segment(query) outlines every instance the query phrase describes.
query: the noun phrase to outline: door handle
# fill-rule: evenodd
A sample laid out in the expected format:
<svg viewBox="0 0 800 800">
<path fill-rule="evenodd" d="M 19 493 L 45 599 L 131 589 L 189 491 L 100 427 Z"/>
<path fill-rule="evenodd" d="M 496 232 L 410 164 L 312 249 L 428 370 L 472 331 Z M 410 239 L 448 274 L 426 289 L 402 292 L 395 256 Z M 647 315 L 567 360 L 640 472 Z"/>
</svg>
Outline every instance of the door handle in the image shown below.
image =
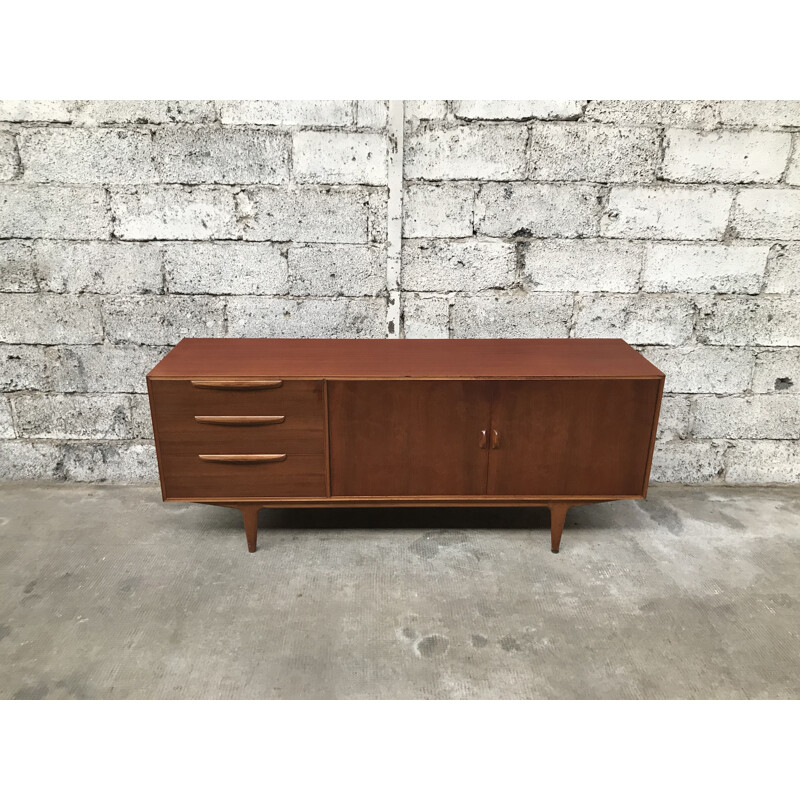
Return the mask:
<svg viewBox="0 0 800 800">
<path fill-rule="evenodd" d="M 487 430 L 481 430 L 481 434 L 479 438 L 479 449 L 486 449 L 487 445 Z"/>
<path fill-rule="evenodd" d="M 491 449 L 500 449 L 500 439 L 498 431 L 493 428 L 491 436 Z"/>
</svg>

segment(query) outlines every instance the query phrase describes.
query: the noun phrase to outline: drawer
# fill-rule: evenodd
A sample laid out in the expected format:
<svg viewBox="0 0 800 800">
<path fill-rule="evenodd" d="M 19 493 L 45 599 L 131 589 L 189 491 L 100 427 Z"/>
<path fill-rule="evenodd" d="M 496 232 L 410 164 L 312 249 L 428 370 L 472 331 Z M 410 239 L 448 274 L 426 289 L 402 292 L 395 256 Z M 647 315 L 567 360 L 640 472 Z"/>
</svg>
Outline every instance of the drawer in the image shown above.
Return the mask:
<svg viewBox="0 0 800 800">
<path fill-rule="evenodd" d="M 286 455 L 282 460 L 259 461 L 259 454 L 252 450 L 245 454 L 256 460 L 244 461 L 242 454 L 226 452 L 195 452 L 189 448 L 162 448 L 161 468 L 166 498 L 209 498 L 326 497 L 325 461 L 323 455 L 289 454 L 263 454 L 274 456 Z M 201 455 L 219 458 L 235 458 L 239 460 L 214 461 L 201 459 Z"/>
<path fill-rule="evenodd" d="M 274 452 L 320 454 L 324 453 L 324 417 L 323 386 L 321 381 L 287 381 L 245 382 L 245 388 L 233 387 L 202 381 L 151 381 L 150 388 L 155 427 L 161 447 L 186 444 L 216 452 L 240 453 L 257 452 L 267 453 Z"/>
</svg>

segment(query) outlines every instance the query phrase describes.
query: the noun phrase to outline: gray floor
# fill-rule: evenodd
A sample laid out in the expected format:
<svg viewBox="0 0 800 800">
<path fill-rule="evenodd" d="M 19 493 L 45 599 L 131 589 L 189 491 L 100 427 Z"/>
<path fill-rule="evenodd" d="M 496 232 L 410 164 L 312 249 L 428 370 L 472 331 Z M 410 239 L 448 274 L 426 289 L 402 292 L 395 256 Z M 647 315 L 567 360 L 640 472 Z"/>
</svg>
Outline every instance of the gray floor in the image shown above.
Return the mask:
<svg viewBox="0 0 800 800">
<path fill-rule="evenodd" d="M 653 488 L 648 502 L 621 502 L 573 509 L 568 516 L 560 555 L 550 554 L 547 513 L 539 509 L 262 511 L 259 552 L 248 555 L 238 513 L 230 509 L 162 503 L 156 487 L 128 487 L 0 484 L 0 698 L 800 698 L 800 489 Z"/>
</svg>

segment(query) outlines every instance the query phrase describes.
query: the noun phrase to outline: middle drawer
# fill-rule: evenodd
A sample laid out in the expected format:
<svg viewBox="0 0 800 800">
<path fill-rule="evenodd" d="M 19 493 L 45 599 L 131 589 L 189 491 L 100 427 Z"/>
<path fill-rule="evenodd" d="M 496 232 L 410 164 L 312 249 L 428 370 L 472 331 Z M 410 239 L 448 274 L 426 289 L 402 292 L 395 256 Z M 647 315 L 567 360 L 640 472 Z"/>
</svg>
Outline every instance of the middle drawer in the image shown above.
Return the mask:
<svg viewBox="0 0 800 800">
<path fill-rule="evenodd" d="M 244 391 L 233 389 L 200 387 L 189 381 L 154 381 L 151 386 L 152 399 L 158 423 L 158 438 L 162 445 L 181 443 L 206 448 L 208 452 L 244 453 L 253 452 L 280 452 L 300 454 L 322 454 L 324 450 L 324 413 L 323 386 L 321 381 L 284 381 L 280 386 L 264 390 Z"/>
</svg>

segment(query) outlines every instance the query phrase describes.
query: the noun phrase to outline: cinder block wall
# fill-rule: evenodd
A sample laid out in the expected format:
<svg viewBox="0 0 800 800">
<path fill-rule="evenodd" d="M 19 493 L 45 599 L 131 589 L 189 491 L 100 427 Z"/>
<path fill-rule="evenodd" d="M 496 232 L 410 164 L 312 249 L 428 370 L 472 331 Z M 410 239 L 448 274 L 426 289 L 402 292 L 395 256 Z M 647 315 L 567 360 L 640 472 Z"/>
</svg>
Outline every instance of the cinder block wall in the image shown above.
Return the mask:
<svg viewBox="0 0 800 800">
<path fill-rule="evenodd" d="M 653 480 L 734 484 L 800 482 L 800 101 L 410 101 L 390 106 L 388 101 L 0 101 L 0 477 L 80 480 L 153 480 L 156 474 L 143 374 L 182 336 L 623 337 L 668 373 Z M 391 218 L 390 193 L 402 203 L 402 267 Z"/>
</svg>

